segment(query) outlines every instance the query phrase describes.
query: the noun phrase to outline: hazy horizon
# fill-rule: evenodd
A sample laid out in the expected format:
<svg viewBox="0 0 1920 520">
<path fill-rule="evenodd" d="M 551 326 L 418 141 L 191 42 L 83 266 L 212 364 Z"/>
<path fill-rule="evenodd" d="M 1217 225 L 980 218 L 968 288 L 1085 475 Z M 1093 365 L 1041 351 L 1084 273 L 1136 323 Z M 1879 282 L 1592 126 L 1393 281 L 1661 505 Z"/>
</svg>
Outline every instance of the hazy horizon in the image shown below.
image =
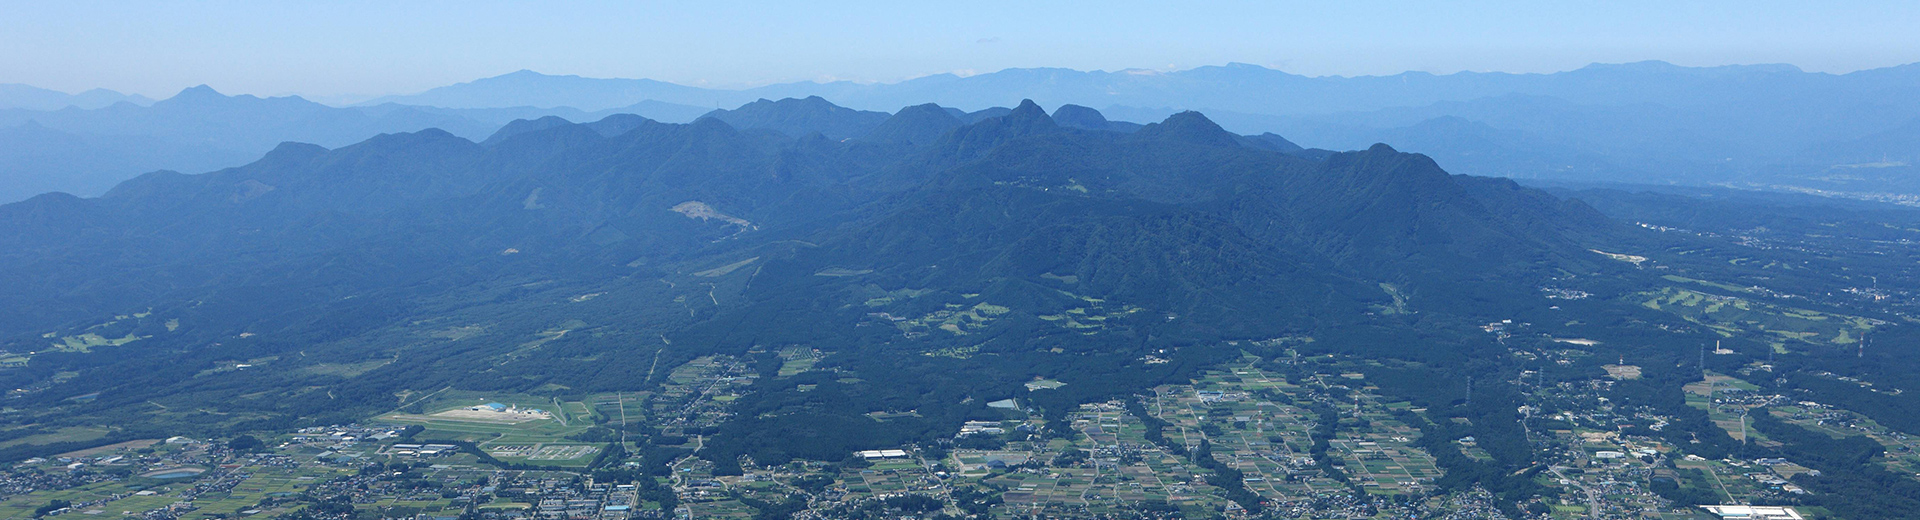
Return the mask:
<svg viewBox="0 0 1920 520">
<path fill-rule="evenodd" d="M 528 68 L 518 69 L 464 79 L 410 91 L 377 93 L 313 94 L 299 92 L 261 93 L 236 91 L 209 83 L 199 83 L 164 92 L 150 93 L 122 90 L 105 87 L 91 87 L 75 89 L 56 89 L 25 81 L 0 82 L 0 84 L 21 84 L 76 95 L 93 90 L 107 90 L 129 95 L 141 95 L 153 100 L 168 99 L 186 90 L 205 86 L 225 96 L 287 97 L 297 96 L 308 100 L 336 106 L 347 106 L 384 97 L 420 94 L 436 88 L 462 84 L 524 72 L 531 72 L 545 76 L 616 80 L 653 80 L 687 86 L 720 90 L 745 90 L 772 85 L 813 82 L 821 84 L 844 81 L 860 84 L 895 84 L 933 76 L 950 75 L 969 77 L 1023 69 L 1068 69 L 1083 72 L 1103 72 L 1150 71 L 1156 73 L 1174 73 L 1208 67 L 1248 64 L 1244 62 L 1225 62 L 1167 69 L 1156 69 L 1140 67 L 1113 69 L 1076 69 L 1068 67 L 1014 67 L 985 71 L 970 70 L 937 72 L 889 80 L 868 80 L 847 78 L 803 79 L 759 82 L 734 85 L 701 85 L 647 77 L 596 76 L 553 72 Z M 1887 64 L 1845 71 L 1824 71 L 1812 70 L 1793 63 L 1756 63 L 1688 64 L 1655 59 L 1613 62 L 1593 62 L 1563 69 L 1543 71 L 1471 70 L 1444 71 L 1408 70 L 1375 74 L 1341 75 L 1337 74 L 1309 75 L 1258 64 L 1251 64 L 1274 70 L 1315 78 L 1332 78 L 1388 77 L 1402 74 L 1423 72 L 1440 76 L 1464 73 L 1507 74 L 1557 74 L 1598 65 L 1618 65 L 1649 62 L 1663 62 L 1682 67 L 1694 68 L 1788 66 L 1810 73 L 1840 75 L 1863 71 L 1898 67 L 1916 64 L 1920 61 Z"/>
<path fill-rule="evenodd" d="M 1550 5 L 1496 1 L 1473 9 L 1402 2 L 1326 6 L 1226 3 L 1198 7 L 952 6 L 673 5 L 569 4 L 565 9 L 500 3 L 404 5 L 354 2 L 311 6 L 216 3 L 184 7 L 175 5 L 11 2 L 10 16 L 0 22 L 0 43 L 19 51 L 0 55 L 0 81 L 76 93 L 97 87 L 160 99 L 201 83 L 227 94 L 294 95 L 335 102 L 401 94 L 523 70 L 601 78 L 643 78 L 709 88 L 742 88 L 799 81 L 891 82 L 944 73 L 967 75 L 1013 68 L 1056 67 L 1080 70 L 1180 70 L 1239 61 L 1306 76 L 1374 76 L 1413 71 L 1440 74 L 1459 72 L 1551 73 L 1593 64 L 1658 60 L 1685 66 L 1789 64 L 1811 72 L 1841 73 L 1920 62 L 1920 34 L 1904 29 L 1920 19 L 1920 6 L 1889 2 L 1806 6 L 1711 2 L 1676 7 L 1657 3 Z"/>
</svg>

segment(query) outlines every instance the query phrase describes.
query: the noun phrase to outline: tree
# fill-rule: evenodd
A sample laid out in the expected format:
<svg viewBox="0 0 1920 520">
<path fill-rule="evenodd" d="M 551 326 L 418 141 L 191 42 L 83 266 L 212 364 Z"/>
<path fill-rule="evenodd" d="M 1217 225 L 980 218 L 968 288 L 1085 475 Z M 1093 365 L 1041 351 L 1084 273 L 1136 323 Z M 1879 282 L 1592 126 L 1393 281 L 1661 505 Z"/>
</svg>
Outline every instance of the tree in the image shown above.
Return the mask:
<svg viewBox="0 0 1920 520">
<path fill-rule="evenodd" d="M 226 446 L 234 451 L 247 452 L 258 450 L 265 448 L 265 444 L 260 440 L 249 435 L 241 435 L 231 439 Z"/>
<path fill-rule="evenodd" d="M 70 501 L 56 499 L 49 502 L 50 503 L 35 510 L 33 518 L 41 518 L 54 511 L 67 508 L 71 506 Z"/>
<path fill-rule="evenodd" d="M 1069 448 L 1062 452 L 1052 461 L 1052 465 L 1058 467 L 1067 467 L 1079 464 L 1088 460 L 1089 455 L 1086 451 L 1075 448 Z"/>
</svg>

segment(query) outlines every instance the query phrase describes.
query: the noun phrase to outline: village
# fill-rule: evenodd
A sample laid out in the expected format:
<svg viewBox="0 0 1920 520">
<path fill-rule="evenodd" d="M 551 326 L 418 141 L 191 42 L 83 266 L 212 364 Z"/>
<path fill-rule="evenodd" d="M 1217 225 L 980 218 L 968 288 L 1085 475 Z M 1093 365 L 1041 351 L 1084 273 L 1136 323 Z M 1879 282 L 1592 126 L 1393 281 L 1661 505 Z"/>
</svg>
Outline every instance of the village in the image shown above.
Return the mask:
<svg viewBox="0 0 1920 520">
<path fill-rule="evenodd" d="M 1072 435 L 1046 435 L 1048 425 L 1019 395 L 993 403 L 1002 419 L 966 421 L 941 443 L 877 448 L 850 453 L 845 461 L 801 461 L 775 466 L 746 465 L 740 475 L 716 474 L 714 464 L 697 456 L 701 431 L 728 416 L 729 403 L 752 389 L 756 376 L 737 358 L 711 355 L 674 369 L 659 391 L 588 396 L 580 402 L 452 391 L 420 398 L 415 405 L 362 423 L 222 439 L 173 438 L 138 441 L 27 461 L 0 475 L 0 518 L 112 515 L 157 520 L 247 517 L 477 519 L 755 518 L 768 504 L 794 503 L 793 518 L 839 518 L 884 512 L 906 516 L 1202 518 L 1255 516 L 1227 491 L 1244 488 L 1260 502 L 1262 518 L 1509 518 L 1486 492 L 1475 489 L 1442 491 L 1435 445 L 1481 461 L 1491 457 L 1472 436 L 1425 442 L 1418 424 L 1425 410 L 1384 397 L 1365 375 L 1328 359 L 1302 366 L 1298 357 L 1264 360 L 1253 356 L 1209 370 L 1189 384 L 1159 386 L 1149 395 L 1087 404 L 1066 415 Z M 1521 518 L 1560 519 L 1642 518 L 1705 519 L 1740 514 L 1802 514 L 1783 504 L 1809 492 L 1790 480 L 1816 472 L 1786 459 L 1701 458 L 1643 432 L 1663 428 L 1670 418 L 1608 403 L 1612 384 L 1638 375 L 1630 366 L 1609 365 L 1605 379 L 1539 384 L 1530 372 L 1515 380 L 1532 403 L 1519 411 L 1529 442 L 1546 455 L 1536 478 L 1562 492 L 1552 501 L 1523 504 Z M 1730 432 L 1763 438 L 1741 429 L 1742 414 L 1766 410 L 1795 424 L 1867 435 L 1888 445 L 1887 466 L 1911 475 L 1920 465 L 1908 437 L 1833 406 L 1760 393 L 1742 380 L 1766 369 L 1758 366 L 1687 386 L 1688 399 Z M 658 476 L 645 477 L 639 446 L 610 433 L 654 417 L 659 440 L 678 439 L 685 454 Z M 1725 503 L 1709 508 L 1677 506 L 1652 489 L 1662 481 L 1713 492 Z M 780 352 L 783 375 L 806 371 L 830 352 L 792 349 Z M 1238 472 L 1240 482 L 1224 482 L 1191 455 L 1203 447 L 1215 461 Z M 1523 352 L 1543 364 L 1579 356 L 1576 350 L 1555 347 Z M 1056 391 L 1068 383 L 1046 380 L 1027 384 L 1029 393 Z"/>
</svg>

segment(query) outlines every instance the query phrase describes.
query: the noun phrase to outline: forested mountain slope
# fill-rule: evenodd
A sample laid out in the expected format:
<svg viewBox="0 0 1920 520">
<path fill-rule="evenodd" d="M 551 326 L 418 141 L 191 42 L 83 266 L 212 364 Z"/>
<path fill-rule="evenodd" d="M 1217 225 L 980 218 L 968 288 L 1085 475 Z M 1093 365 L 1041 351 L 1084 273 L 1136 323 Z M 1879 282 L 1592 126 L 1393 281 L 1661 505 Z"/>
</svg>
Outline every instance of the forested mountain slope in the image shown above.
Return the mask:
<svg viewBox="0 0 1920 520">
<path fill-rule="evenodd" d="M 114 438 L 194 431 L 227 431 L 355 421 L 406 405 L 405 397 L 449 389 L 551 395 L 648 390 L 684 361 L 715 353 L 754 359 L 758 380 L 724 423 L 704 431 L 701 454 L 724 470 L 797 458 L 837 460 L 849 451 L 944 439 L 965 419 L 992 416 L 985 403 L 1013 397 L 1055 423 L 1078 403 L 1129 396 L 1247 352 L 1278 360 L 1288 352 L 1354 360 L 1373 384 L 1427 408 L 1435 434 L 1480 436 L 1491 460 L 1448 462 L 1449 485 L 1479 484 L 1520 495 L 1536 492 L 1526 471 L 1538 464 L 1514 421 L 1521 370 L 1581 371 L 1591 366 L 1542 367 L 1509 357 L 1507 342 L 1587 336 L 1646 368 L 1624 403 L 1688 419 L 1662 434 L 1722 445 L 1732 440 L 1671 395 L 1701 373 L 1692 348 L 1713 334 L 1735 352 L 1762 352 L 1769 333 L 1721 332 L 1636 299 L 1690 276 L 1803 288 L 1852 283 L 1851 275 L 1726 261 L 1727 242 L 1614 221 L 1582 203 L 1495 179 L 1450 175 L 1431 159 L 1381 145 L 1340 154 L 1282 146 L 1284 138 L 1235 136 L 1195 111 L 1121 131 L 1059 122 L 1031 102 L 967 125 L 939 106 L 916 106 L 884 119 L 798 101 L 755 107 L 754 119 L 787 125 L 779 131 L 737 128 L 718 116 L 676 125 L 623 115 L 584 125 L 552 120 L 515 122 L 481 144 L 437 130 L 390 134 L 336 149 L 289 142 L 251 164 L 202 174 L 150 173 L 91 200 L 52 193 L 0 209 L 0 349 L 27 360 L 3 370 L 14 432 L 75 425 L 108 426 Z M 816 370 L 782 376 L 772 352 L 796 346 L 832 353 Z M 1832 349 L 1810 342 L 1778 362 L 1817 372 Z M 1893 319 L 1889 312 L 1824 300 L 1794 304 Z M 1488 334 L 1484 327 L 1507 320 L 1539 327 L 1527 337 Z M 1023 386 L 1039 377 L 1066 384 L 1041 392 Z M 1791 251 L 1745 254 L 1799 262 Z M 37 453 L 62 447 L 22 445 L 7 453 Z"/>
</svg>

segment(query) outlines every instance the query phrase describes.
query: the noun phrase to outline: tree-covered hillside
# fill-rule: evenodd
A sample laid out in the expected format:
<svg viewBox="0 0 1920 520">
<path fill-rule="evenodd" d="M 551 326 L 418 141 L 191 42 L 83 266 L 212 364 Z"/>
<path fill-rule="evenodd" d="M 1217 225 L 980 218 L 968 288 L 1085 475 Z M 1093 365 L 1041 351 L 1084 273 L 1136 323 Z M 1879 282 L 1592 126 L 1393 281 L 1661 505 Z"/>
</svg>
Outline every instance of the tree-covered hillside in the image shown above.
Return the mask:
<svg viewBox="0 0 1920 520">
<path fill-rule="evenodd" d="M 837 460 L 856 450 L 942 442 L 966 420 L 999 417 L 986 403 L 1011 399 L 1056 425 L 1080 403 L 1129 398 L 1249 354 L 1268 360 L 1308 356 L 1366 377 L 1379 391 L 1425 410 L 1411 425 L 1439 440 L 1475 436 L 1486 457 L 1439 457 L 1449 487 L 1483 486 L 1513 503 L 1545 492 L 1532 480 L 1543 463 L 1514 416 L 1541 377 L 1588 378 L 1604 358 L 1640 371 L 1619 385 L 1622 405 L 1680 419 L 1660 435 L 1732 450 L 1728 434 L 1681 399 L 1680 387 L 1737 358 L 1694 356 L 1702 343 L 1719 340 L 1734 357 L 1768 360 L 1784 385 L 1820 386 L 1814 374 L 1848 369 L 1834 353 L 1864 329 L 1895 345 L 1909 335 L 1899 308 L 1830 296 L 1858 279 L 1807 248 L 1738 249 L 1747 243 L 1638 222 L 1654 205 L 1641 198 L 1589 194 L 1618 216 L 1503 180 L 1450 175 L 1431 159 L 1382 145 L 1341 154 L 1279 146 L 1284 138 L 1234 136 L 1197 112 L 1118 131 L 1062 124 L 1031 103 L 969 125 L 930 105 L 882 120 L 807 99 L 673 125 L 624 116 L 584 125 L 555 120 L 515 123 L 481 144 L 435 130 L 385 135 L 338 149 L 287 143 L 253 164 L 197 175 L 150 173 L 93 200 L 50 194 L 0 208 L 0 346 L 12 360 L 0 373 L 11 389 L 0 442 L 74 426 L 107 427 L 99 442 L 151 435 L 258 430 L 360 421 L 446 390 L 500 392 L 557 398 L 658 389 L 676 366 L 712 354 L 748 360 L 756 380 L 719 423 L 686 431 L 719 472 L 795 459 Z M 1547 366 L 1512 353 L 1565 339 L 1590 350 L 1577 362 Z M 1892 417 L 1916 405 L 1896 394 L 1848 397 Z M 826 353 L 810 370 L 784 373 L 779 352 L 797 348 Z M 18 442 L 0 454 L 23 457 L 71 447 Z M 728 125 L 737 115 L 789 126 L 777 132 Z M 1740 316 L 1695 303 L 1745 297 Z M 1861 369 L 1892 385 L 1912 377 Z M 1909 280 L 1898 267 L 1875 274 Z"/>
</svg>

